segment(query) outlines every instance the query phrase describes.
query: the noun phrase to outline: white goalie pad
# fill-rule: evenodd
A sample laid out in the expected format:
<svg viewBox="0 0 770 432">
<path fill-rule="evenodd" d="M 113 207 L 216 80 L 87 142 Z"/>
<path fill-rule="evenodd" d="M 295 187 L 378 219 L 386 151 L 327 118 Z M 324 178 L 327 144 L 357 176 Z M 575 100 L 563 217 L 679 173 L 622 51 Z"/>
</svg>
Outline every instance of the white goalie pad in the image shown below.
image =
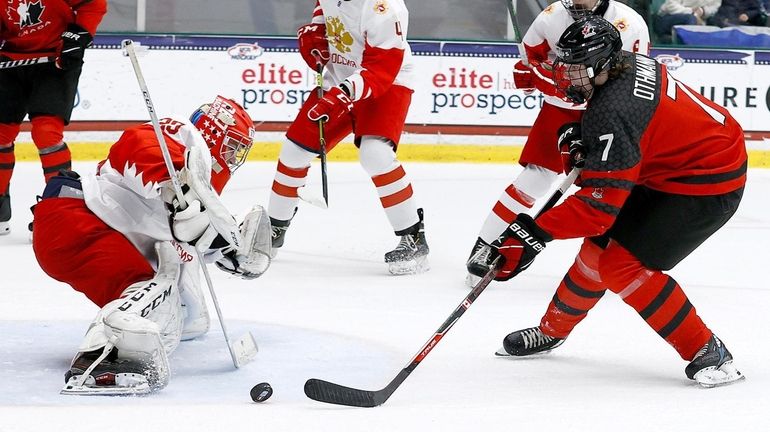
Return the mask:
<svg viewBox="0 0 770 432">
<path fill-rule="evenodd" d="M 223 255 L 215 264 L 221 270 L 238 276 L 244 279 L 254 279 L 265 273 L 271 264 L 271 232 L 269 218 L 264 208 L 256 204 L 246 215 L 240 227 L 243 243 L 243 247 L 226 251 Z"/>
</svg>

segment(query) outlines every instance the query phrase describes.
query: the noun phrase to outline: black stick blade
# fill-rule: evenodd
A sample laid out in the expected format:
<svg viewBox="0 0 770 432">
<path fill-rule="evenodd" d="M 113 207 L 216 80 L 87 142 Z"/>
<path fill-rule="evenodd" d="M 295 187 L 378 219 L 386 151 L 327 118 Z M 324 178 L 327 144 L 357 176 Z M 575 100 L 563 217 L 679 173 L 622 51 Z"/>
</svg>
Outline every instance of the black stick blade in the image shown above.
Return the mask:
<svg viewBox="0 0 770 432">
<path fill-rule="evenodd" d="M 339 405 L 359 407 L 373 407 L 381 405 L 387 398 L 375 391 L 369 391 L 352 388 L 317 379 L 310 379 L 305 382 L 304 391 L 306 396 L 316 401 Z"/>
</svg>

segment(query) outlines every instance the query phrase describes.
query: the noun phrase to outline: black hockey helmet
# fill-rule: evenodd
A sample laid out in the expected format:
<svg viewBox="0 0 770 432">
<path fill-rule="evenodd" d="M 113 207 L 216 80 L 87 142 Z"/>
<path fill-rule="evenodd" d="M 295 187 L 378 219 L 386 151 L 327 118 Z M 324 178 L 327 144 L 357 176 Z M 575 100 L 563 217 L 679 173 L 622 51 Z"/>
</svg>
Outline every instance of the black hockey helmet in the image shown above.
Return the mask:
<svg viewBox="0 0 770 432">
<path fill-rule="evenodd" d="M 571 99 L 577 103 L 583 103 L 591 94 L 594 84 L 594 79 L 602 72 L 612 67 L 619 58 L 622 48 L 622 42 L 620 34 L 616 27 L 600 16 L 590 15 L 578 20 L 569 26 L 562 35 L 556 45 L 556 60 L 554 64 L 556 86 L 561 90 Z"/>
<path fill-rule="evenodd" d="M 576 20 L 589 15 L 603 15 L 607 8 L 609 0 L 596 0 L 596 2 L 593 6 L 589 6 L 584 2 L 577 3 L 573 0 L 561 0 L 562 4 L 571 16 Z"/>
</svg>

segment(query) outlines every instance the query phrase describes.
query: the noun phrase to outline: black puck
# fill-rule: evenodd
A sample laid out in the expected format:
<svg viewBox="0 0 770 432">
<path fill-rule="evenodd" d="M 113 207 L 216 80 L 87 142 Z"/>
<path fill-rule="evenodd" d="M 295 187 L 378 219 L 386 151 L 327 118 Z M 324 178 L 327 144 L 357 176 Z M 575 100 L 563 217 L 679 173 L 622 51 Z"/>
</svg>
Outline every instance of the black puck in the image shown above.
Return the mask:
<svg viewBox="0 0 770 432">
<path fill-rule="evenodd" d="M 250 392 L 251 397 L 254 402 L 263 402 L 270 398 L 273 393 L 273 390 L 270 384 L 265 382 L 255 385 Z"/>
</svg>

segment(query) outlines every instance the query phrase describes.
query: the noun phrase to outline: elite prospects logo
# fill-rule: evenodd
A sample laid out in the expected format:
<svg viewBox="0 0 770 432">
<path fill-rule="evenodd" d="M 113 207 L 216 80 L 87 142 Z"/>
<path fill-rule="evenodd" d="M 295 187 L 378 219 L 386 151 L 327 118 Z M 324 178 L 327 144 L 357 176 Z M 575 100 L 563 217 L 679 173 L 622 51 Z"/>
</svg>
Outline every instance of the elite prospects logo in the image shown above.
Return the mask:
<svg viewBox="0 0 770 432">
<path fill-rule="evenodd" d="M 263 48 L 261 47 L 256 42 L 252 44 L 243 43 L 239 43 L 227 49 L 228 55 L 234 60 L 253 60 L 261 56 L 264 52 Z"/>
</svg>

